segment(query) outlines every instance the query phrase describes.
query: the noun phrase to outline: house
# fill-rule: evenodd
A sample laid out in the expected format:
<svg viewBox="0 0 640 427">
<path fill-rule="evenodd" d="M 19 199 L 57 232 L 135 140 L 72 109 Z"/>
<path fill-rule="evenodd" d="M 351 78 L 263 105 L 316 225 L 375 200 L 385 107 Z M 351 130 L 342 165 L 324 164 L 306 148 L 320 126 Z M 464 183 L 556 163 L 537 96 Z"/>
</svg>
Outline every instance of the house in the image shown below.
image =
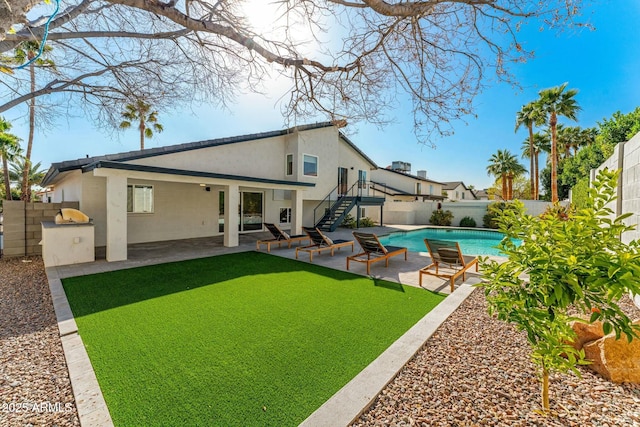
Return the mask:
<svg viewBox="0 0 640 427">
<path fill-rule="evenodd" d="M 477 200 L 489 200 L 489 194 L 488 189 L 484 189 L 480 190 L 474 191 L 475 196 Z"/>
<path fill-rule="evenodd" d="M 325 122 L 269 132 L 203 141 L 54 163 L 47 172 L 42 184 L 53 202 L 78 201 L 80 210 L 92 218 L 95 225 L 95 247 L 106 247 L 107 261 L 126 260 L 128 244 L 223 235 L 224 246 L 238 246 L 239 234 L 263 230 L 263 222 L 277 223 L 297 234 L 305 224 L 333 228 L 354 206 L 359 217 L 365 209 L 381 209 L 385 198 L 369 196 L 368 175 L 379 167 L 332 124 Z"/>
<path fill-rule="evenodd" d="M 440 201 L 446 198 L 442 195 L 443 183 L 431 180 L 426 177 L 426 171 L 418 171 L 418 175 L 413 175 L 410 173 L 410 164 L 408 171 L 406 168 L 407 163 L 399 162 L 394 162 L 394 166 L 399 163 L 404 164 L 405 170 L 398 169 L 393 166 L 389 168 L 379 168 L 371 172 L 371 181 L 373 190 L 376 195 L 380 194 L 388 201 L 415 201 L 436 200 Z"/>
<path fill-rule="evenodd" d="M 453 182 L 444 182 L 443 189 L 446 193 L 447 200 L 452 201 L 475 200 L 477 199 L 473 191 L 466 186 L 462 181 L 455 181 Z"/>
</svg>

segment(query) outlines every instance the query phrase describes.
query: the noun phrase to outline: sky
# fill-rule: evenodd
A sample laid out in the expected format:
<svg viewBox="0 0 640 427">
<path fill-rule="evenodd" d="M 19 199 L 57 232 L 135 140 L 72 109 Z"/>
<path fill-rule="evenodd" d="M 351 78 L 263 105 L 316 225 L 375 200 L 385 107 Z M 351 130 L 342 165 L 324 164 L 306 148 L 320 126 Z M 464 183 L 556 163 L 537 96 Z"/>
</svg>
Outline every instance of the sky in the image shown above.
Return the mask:
<svg viewBox="0 0 640 427">
<path fill-rule="evenodd" d="M 627 113 L 640 106 L 640 52 L 637 39 L 637 24 L 640 20 L 640 1 L 606 0 L 597 2 L 585 10 L 584 16 L 596 30 L 570 30 L 559 33 L 525 27 L 520 37 L 526 48 L 536 51 L 534 59 L 510 68 L 522 88 L 515 88 L 505 83 L 490 83 L 475 100 L 475 115 L 453 123 L 454 132 L 452 136 L 431 139 L 436 148 L 418 143 L 414 134 L 410 102 L 399 107 L 392 115 L 396 121 L 382 129 L 366 123 L 351 123 L 344 130 L 350 139 L 382 168 L 394 161 L 410 161 L 414 175 L 419 170 L 426 170 L 429 178 L 436 181 L 461 181 L 478 189 L 490 187 L 495 180 L 486 173 L 488 159 L 499 149 L 507 149 L 519 155 L 522 143 L 527 137 L 526 128 L 514 133 L 515 115 L 523 105 L 536 99 L 540 90 L 569 82 L 569 88 L 579 89 L 576 99 L 581 108 L 577 123 L 566 124 L 589 127 L 619 111 Z M 246 94 L 238 96 L 235 103 L 226 110 L 208 106 L 200 106 L 178 111 L 161 111 L 158 118 L 165 130 L 144 142 L 147 148 L 282 129 L 286 126 L 277 103 L 285 86 L 277 83 L 271 95 Z M 97 130 L 90 121 L 78 114 L 54 118 L 54 128 L 36 131 L 32 159 L 46 169 L 54 162 L 134 150 L 140 146 L 136 127 L 114 136 Z M 14 124 L 12 132 L 26 141 L 29 126 L 24 119 L 13 121 L 24 112 L 9 110 L 3 115 Z M 528 169 L 528 158 L 521 161 Z"/>
</svg>

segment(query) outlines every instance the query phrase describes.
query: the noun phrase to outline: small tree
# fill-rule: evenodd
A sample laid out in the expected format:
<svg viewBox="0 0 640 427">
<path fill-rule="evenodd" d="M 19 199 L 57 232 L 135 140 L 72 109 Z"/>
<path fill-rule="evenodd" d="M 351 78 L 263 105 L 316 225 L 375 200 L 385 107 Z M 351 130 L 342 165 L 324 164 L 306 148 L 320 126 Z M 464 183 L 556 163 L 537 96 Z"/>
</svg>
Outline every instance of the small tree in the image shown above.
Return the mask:
<svg viewBox="0 0 640 427">
<path fill-rule="evenodd" d="M 576 371 L 576 364 L 585 364 L 584 352 L 576 350 L 569 344 L 575 339 L 575 334 L 569 325 L 569 320 L 582 320 L 571 317 L 568 310 L 572 307 L 590 315 L 589 322 L 602 321 L 605 334 L 615 331 L 617 339 L 624 333 L 628 340 L 639 336 L 640 331 L 616 303 L 627 292 L 640 293 L 640 262 L 639 243 L 634 241 L 627 245 L 620 241 L 620 234 L 633 228 L 622 223 L 628 214 L 611 219 L 613 212 L 607 207 L 615 198 L 616 183 L 619 173 L 603 170 L 588 191 L 586 207 L 567 217 L 560 215 L 545 215 L 534 217 L 524 214 L 522 204 L 517 201 L 512 204 L 520 209 L 505 209 L 497 219 L 500 229 L 506 236 L 499 248 L 510 258 L 502 264 L 484 259 L 482 265 L 487 282 L 482 284 L 489 304 L 489 312 L 504 321 L 515 324 L 517 329 L 526 331 L 528 340 L 532 348 L 532 360 L 539 366 L 542 383 L 542 406 L 544 411 L 549 412 L 549 375 L 551 371 Z M 522 245 L 518 246 L 511 239 L 522 239 Z"/>
<path fill-rule="evenodd" d="M 159 133 L 163 131 L 163 126 L 157 122 L 158 111 L 151 110 L 151 105 L 138 98 L 134 103 L 125 105 L 125 110 L 120 114 L 124 119 L 119 125 L 121 129 L 127 129 L 131 127 L 134 122 L 138 122 L 138 126 L 140 142 L 140 149 L 144 150 L 144 139 L 153 137 L 154 132 Z"/>
</svg>

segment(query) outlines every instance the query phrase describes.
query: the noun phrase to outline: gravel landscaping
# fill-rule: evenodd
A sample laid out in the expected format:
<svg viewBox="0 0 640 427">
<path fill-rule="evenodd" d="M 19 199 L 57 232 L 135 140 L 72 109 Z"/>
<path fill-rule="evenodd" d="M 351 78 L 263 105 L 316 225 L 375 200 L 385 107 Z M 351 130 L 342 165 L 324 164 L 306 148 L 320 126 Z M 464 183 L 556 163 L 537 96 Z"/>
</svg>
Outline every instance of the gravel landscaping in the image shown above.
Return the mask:
<svg viewBox="0 0 640 427">
<path fill-rule="evenodd" d="M 535 368 L 529 358 L 529 347 L 524 334 L 516 331 L 514 327 L 492 318 L 487 313 L 486 301 L 481 290 L 476 290 L 436 332 L 418 353 L 383 391 L 371 407 L 352 425 L 357 426 L 526 426 L 640 426 L 640 385 L 610 383 L 586 368 L 580 368 L 582 379 L 570 374 L 552 375 L 550 395 L 553 416 L 543 417 L 536 412 L 540 407 L 540 387 Z M 623 307 L 632 318 L 640 318 L 640 312 L 628 298 L 624 298 Z"/>
<path fill-rule="evenodd" d="M 80 426 L 54 312 L 47 280 L 41 258 L 36 257 L 24 259 L 0 259 L 0 426 Z"/>
</svg>

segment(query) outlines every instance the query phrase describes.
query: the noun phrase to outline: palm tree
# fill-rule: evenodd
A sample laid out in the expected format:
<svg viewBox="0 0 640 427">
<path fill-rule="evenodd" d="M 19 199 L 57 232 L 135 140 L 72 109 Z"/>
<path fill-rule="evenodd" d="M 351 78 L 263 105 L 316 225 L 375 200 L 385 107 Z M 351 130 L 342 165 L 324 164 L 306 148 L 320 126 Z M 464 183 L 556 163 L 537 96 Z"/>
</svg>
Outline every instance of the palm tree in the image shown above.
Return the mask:
<svg viewBox="0 0 640 427">
<path fill-rule="evenodd" d="M 163 126 L 157 122 L 158 111 L 151 111 L 151 105 L 146 103 L 143 100 L 139 99 L 132 104 L 127 104 L 121 115 L 125 120 L 120 123 L 120 129 L 127 129 L 131 127 L 133 122 L 139 122 L 138 128 L 140 132 L 140 149 L 144 150 L 144 138 L 151 138 L 153 135 L 153 130 L 159 133 L 163 131 Z M 151 123 L 151 127 L 147 126 Z"/>
<path fill-rule="evenodd" d="M 44 177 L 46 172 L 45 170 L 40 170 L 41 162 L 28 166 L 27 183 L 23 182 L 24 177 L 24 173 L 27 168 L 27 162 L 25 158 L 21 157 L 17 157 L 12 163 L 9 175 L 11 179 L 18 182 L 21 188 L 26 187 L 29 193 L 26 198 L 21 195 L 21 199 L 26 200 L 31 200 L 31 187 L 35 184 L 40 183 Z"/>
<path fill-rule="evenodd" d="M 0 117 L 0 157 L 2 158 L 2 162 L 5 191 L 5 200 L 12 200 L 11 194 L 8 162 L 14 160 L 20 153 L 21 149 L 19 143 L 20 139 L 16 136 L 7 132 L 11 129 L 11 123 Z"/>
<path fill-rule="evenodd" d="M 512 197 L 512 184 L 515 177 L 527 171 L 518 161 L 517 157 L 507 150 L 499 150 L 491 156 L 487 170 L 488 174 L 496 177 L 496 178 L 500 177 L 502 186 L 502 196 L 503 200 L 510 200 Z"/>
<path fill-rule="evenodd" d="M 35 128 L 35 116 L 36 98 L 34 97 L 28 101 L 29 109 L 29 133 L 26 152 L 24 157 L 25 161 L 24 173 L 21 181 L 23 185 L 21 188 L 21 200 L 30 201 L 31 190 L 26 186 L 31 166 L 31 157 Z M 40 49 L 40 43 L 36 41 L 26 41 L 19 44 L 14 51 L 14 60 L 18 63 L 23 63 L 31 60 L 36 57 Z M 42 56 L 29 65 L 30 83 L 30 88 L 32 94 L 36 89 L 35 70 L 36 67 L 43 68 L 45 67 L 55 69 L 55 64 L 51 59 L 46 59 Z M 53 49 L 46 44 L 43 49 L 43 55 Z"/>
<path fill-rule="evenodd" d="M 516 122 L 515 131 L 516 133 L 521 126 L 526 126 L 529 133 L 529 152 L 534 154 L 534 137 L 533 126 L 542 126 L 545 122 L 544 115 L 540 104 L 534 101 L 524 105 L 516 115 Z M 536 184 L 533 172 L 530 175 L 530 187 L 532 200 L 537 200 Z M 529 156 L 530 162 L 530 170 L 534 171 L 534 162 L 535 156 Z"/>
<path fill-rule="evenodd" d="M 550 137 L 545 133 L 536 132 L 533 136 L 533 167 L 532 174 L 534 177 L 535 189 L 534 196 L 535 194 L 534 200 L 539 200 L 539 156 L 540 152 L 550 152 Z M 531 145 L 530 143 L 531 139 L 529 138 L 522 143 L 522 158 L 531 158 L 530 155 Z"/>
<path fill-rule="evenodd" d="M 578 91 L 574 89 L 570 89 L 565 92 L 568 82 L 560 86 L 543 90 L 539 92 L 541 108 L 548 120 L 551 132 L 551 201 L 554 203 L 558 201 L 557 177 L 557 165 L 558 161 L 557 150 L 557 134 L 558 116 L 562 116 L 575 121 L 577 118 L 577 113 L 580 109 L 574 97 L 577 95 Z"/>
<path fill-rule="evenodd" d="M 583 128 L 577 126 L 560 128 L 561 125 L 558 125 L 557 133 L 559 146 L 564 147 L 564 158 L 566 158 L 576 154 L 579 148 L 590 145 L 594 142 L 597 131 L 593 128 L 581 129 Z M 573 149 L 573 155 L 571 152 Z"/>
</svg>

